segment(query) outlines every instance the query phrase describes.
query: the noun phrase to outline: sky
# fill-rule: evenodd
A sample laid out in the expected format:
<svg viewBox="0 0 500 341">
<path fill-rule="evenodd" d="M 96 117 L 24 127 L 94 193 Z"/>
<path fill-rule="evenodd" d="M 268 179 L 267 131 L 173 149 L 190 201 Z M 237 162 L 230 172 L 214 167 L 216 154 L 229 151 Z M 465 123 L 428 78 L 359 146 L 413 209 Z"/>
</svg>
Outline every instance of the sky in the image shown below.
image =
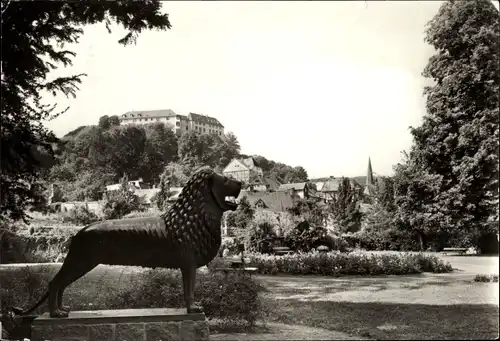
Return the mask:
<svg viewBox="0 0 500 341">
<path fill-rule="evenodd" d="M 424 41 L 425 24 L 437 13 L 441 1 L 402 1 L 288 2 L 284 1 L 220 2 L 163 2 L 163 11 L 169 14 L 172 29 L 167 31 L 149 31 L 141 34 L 136 45 L 124 47 L 117 42 L 126 32 L 116 26 L 109 35 L 103 24 L 88 26 L 77 44 L 68 47 L 77 54 L 73 66 L 55 71 L 53 77 L 83 72 L 89 74 L 83 80 L 76 98 L 56 97 L 60 107 L 71 106 L 67 113 L 45 124 L 60 136 L 82 125 L 96 124 L 102 115 L 119 115 L 132 110 L 171 109 L 180 114 L 198 113 L 216 117 L 230 131 L 237 135 L 243 154 L 255 154 L 293 166 L 302 165 L 311 177 L 365 175 L 369 155 L 375 174 L 391 175 L 394 165 L 401 161 L 401 151 L 409 149 L 412 141 L 408 126 L 418 126 L 425 112 L 424 85 L 429 82 L 420 75 L 434 49 Z"/>
</svg>

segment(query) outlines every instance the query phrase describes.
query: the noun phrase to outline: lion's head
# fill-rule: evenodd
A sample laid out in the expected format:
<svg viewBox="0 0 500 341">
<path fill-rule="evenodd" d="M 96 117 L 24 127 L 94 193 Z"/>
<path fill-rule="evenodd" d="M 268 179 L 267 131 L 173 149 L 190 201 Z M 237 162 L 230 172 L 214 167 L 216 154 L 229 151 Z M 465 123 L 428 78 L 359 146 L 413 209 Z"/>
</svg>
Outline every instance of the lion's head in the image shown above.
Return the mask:
<svg viewBox="0 0 500 341">
<path fill-rule="evenodd" d="M 234 211 L 238 206 L 236 200 L 242 188 L 242 183 L 239 181 L 219 174 L 208 168 L 203 168 L 194 174 L 188 182 L 179 197 L 179 201 L 184 202 L 187 200 L 194 201 L 202 201 L 206 203 L 215 203 L 218 208 L 223 212 L 229 210 Z"/>
</svg>

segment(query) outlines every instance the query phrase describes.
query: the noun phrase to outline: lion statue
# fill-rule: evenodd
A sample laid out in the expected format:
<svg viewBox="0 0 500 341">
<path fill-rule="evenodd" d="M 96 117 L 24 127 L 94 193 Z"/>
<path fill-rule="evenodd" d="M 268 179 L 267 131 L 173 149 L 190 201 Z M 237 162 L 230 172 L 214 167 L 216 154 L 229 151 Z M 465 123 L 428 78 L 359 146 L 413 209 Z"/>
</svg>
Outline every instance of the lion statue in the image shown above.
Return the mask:
<svg viewBox="0 0 500 341">
<path fill-rule="evenodd" d="M 134 266 L 153 268 L 159 267 L 181 270 L 186 308 L 188 313 L 202 312 L 203 308 L 194 302 L 194 293 L 197 268 L 207 265 L 216 256 L 221 244 L 221 221 L 223 212 L 230 210 L 234 211 L 237 207 L 236 199 L 241 191 L 242 183 L 236 180 L 216 173 L 210 169 L 204 168 L 194 174 L 183 189 L 178 199 L 168 211 L 157 217 L 108 220 L 91 224 L 80 230 L 70 241 L 68 253 L 59 271 L 49 283 L 47 292 L 43 296 L 34 306 L 25 311 L 19 308 L 12 309 L 15 315 L 25 315 L 31 313 L 47 299 L 51 317 L 65 317 L 69 315 L 70 308 L 62 305 L 64 289 L 100 264 Z"/>
</svg>

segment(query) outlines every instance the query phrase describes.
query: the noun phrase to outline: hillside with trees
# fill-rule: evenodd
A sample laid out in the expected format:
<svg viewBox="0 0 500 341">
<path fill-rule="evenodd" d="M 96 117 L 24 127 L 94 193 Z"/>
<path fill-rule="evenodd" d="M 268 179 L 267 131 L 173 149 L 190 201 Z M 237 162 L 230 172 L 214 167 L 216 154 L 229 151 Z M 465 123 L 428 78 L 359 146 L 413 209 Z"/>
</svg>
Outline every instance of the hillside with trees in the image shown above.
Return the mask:
<svg viewBox="0 0 500 341">
<path fill-rule="evenodd" d="M 106 185 L 119 182 L 125 174 L 130 180 L 142 178 L 144 182 L 159 185 L 162 177 L 169 177 L 170 186 L 183 186 L 195 168 L 207 165 L 219 172 L 235 157 L 247 157 L 240 154 L 240 146 L 237 138 L 231 131 L 222 136 L 189 132 L 178 137 L 169 126 L 162 123 L 153 123 L 145 125 L 120 125 L 117 116 L 102 116 L 97 125 L 80 127 L 64 136 L 59 144 L 61 151 L 56 157 L 56 164 L 49 170 L 44 178 L 46 183 L 55 183 L 64 195 L 62 199 L 67 201 L 94 200 L 101 199 Z M 307 173 L 303 167 L 292 167 L 281 163 L 268 160 L 262 156 L 253 156 L 263 169 L 264 175 L 282 182 L 289 181 L 298 182 L 307 180 Z"/>
</svg>

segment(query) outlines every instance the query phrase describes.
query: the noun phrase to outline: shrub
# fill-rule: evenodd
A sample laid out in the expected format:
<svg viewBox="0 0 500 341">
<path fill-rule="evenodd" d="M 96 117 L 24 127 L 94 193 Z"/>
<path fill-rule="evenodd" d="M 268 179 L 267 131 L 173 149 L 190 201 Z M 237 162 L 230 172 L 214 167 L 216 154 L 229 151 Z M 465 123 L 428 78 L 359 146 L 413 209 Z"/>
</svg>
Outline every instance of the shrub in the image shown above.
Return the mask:
<svg viewBox="0 0 500 341">
<path fill-rule="evenodd" d="M 254 222 L 247 228 L 247 235 L 245 239 L 245 249 L 250 251 L 262 253 L 271 253 L 275 242 L 277 237 L 274 230 L 274 226 L 267 222 L 262 222 L 258 223 Z"/>
<path fill-rule="evenodd" d="M 326 235 L 325 237 L 318 240 L 315 246 L 315 247 L 323 245 L 328 247 L 331 251 L 336 251 L 345 252 L 349 249 L 349 245 L 346 239 L 340 236 L 332 235 Z"/>
<path fill-rule="evenodd" d="M 155 209 L 154 207 L 144 211 L 133 211 L 123 216 L 122 218 L 126 219 L 129 218 L 152 217 L 160 215 L 162 212 L 156 208 Z"/>
<path fill-rule="evenodd" d="M 215 273 L 199 274 L 196 289 L 195 297 L 200 300 L 208 319 L 233 320 L 240 322 L 245 321 L 248 326 L 253 326 L 260 316 L 262 309 L 258 295 L 262 289 L 248 274 L 233 272 L 226 277 L 222 274 Z M 162 270 L 150 270 L 140 274 L 136 284 L 129 289 L 123 289 L 116 295 L 110 296 L 105 306 L 111 308 L 134 308 L 157 307 L 185 307 L 182 285 L 182 277 L 178 271 Z"/>
<path fill-rule="evenodd" d="M 475 282 L 498 282 L 499 278 L 498 274 L 493 274 L 489 275 L 485 274 L 477 274 L 474 279 Z"/>
<path fill-rule="evenodd" d="M 0 237 L 2 237 L 1 259 L 2 263 L 29 263 L 54 262 L 61 259 L 67 252 L 66 247 L 68 240 L 81 228 L 68 226 L 62 227 L 29 227 L 26 226 L 21 229 L 18 229 L 15 233 L 9 232 L 0 233 Z"/>
<path fill-rule="evenodd" d="M 238 248 L 238 244 L 236 242 L 234 238 L 230 237 L 226 237 L 222 238 L 221 246 L 218 253 L 219 256 L 222 256 L 222 254 L 225 248 L 227 248 L 228 249 L 230 254 L 234 254 L 239 252 Z"/>
<path fill-rule="evenodd" d="M 104 206 L 103 211 L 105 219 L 119 219 L 130 213 L 134 211 L 140 211 L 139 198 L 133 193 L 127 190 L 125 191 L 119 190 L 121 191 L 113 191 L 108 194 L 107 200 Z"/>
<path fill-rule="evenodd" d="M 71 304 L 73 310 L 88 310 L 111 309 L 167 307 L 183 308 L 184 304 L 181 275 L 179 271 L 160 269 L 144 271 L 132 276 L 126 283 L 114 279 L 106 281 L 101 278 L 98 283 L 91 283 L 92 276 L 84 277 L 68 288 L 65 293 L 65 300 Z M 226 326 L 237 325 L 254 326 L 257 321 L 262 318 L 264 311 L 258 294 L 264 289 L 248 275 L 243 273 L 230 273 L 227 277 L 219 273 L 200 273 L 197 277 L 197 281 L 195 297 L 203 306 L 207 318 L 222 321 Z M 0 297 L 3 316 L 10 307 L 17 306 L 30 306 L 39 299 L 46 289 L 48 282 L 57 271 L 57 267 L 42 266 L 35 270 L 26 267 L 13 270 L 4 270 L 0 277 Z M 40 312 L 46 309 L 46 301 L 36 312 Z"/>
<path fill-rule="evenodd" d="M 395 254 L 374 254 L 362 252 L 341 253 L 339 252 L 331 252 L 327 253 L 302 253 L 280 256 L 273 256 L 257 254 L 247 254 L 251 261 L 251 265 L 257 267 L 260 274 L 288 274 L 337 276 L 344 275 L 394 275 L 413 274 L 427 272 L 443 273 L 452 271 L 452 266 L 448 263 L 443 263 L 438 257 L 421 254 L 411 254 L 407 253 Z"/>
<path fill-rule="evenodd" d="M 297 251 L 308 252 L 313 248 L 319 245 L 325 245 L 321 242 L 326 240 L 327 232 L 325 228 L 321 226 L 317 225 L 312 225 L 307 221 L 304 220 L 296 225 L 295 228 L 284 236 L 286 245 L 292 249 Z"/>
<path fill-rule="evenodd" d="M 92 211 L 88 209 L 87 205 L 80 205 L 71 209 L 63 215 L 63 223 L 71 223 L 77 225 L 87 225 L 100 220 L 99 216 Z"/>
</svg>

